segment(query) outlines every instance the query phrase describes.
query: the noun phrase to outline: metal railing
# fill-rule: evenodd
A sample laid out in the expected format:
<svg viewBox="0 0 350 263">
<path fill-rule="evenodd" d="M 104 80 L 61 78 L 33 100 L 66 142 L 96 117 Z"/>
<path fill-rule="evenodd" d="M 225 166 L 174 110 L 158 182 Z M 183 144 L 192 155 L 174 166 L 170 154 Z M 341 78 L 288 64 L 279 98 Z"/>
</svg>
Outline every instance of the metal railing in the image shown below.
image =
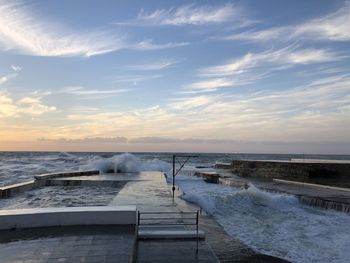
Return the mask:
<svg viewBox="0 0 350 263">
<path fill-rule="evenodd" d="M 137 222 L 138 227 L 146 226 L 149 227 L 161 227 L 184 226 L 195 226 L 198 235 L 199 225 L 199 210 L 195 212 L 144 212 L 138 211 L 138 215 Z"/>
</svg>

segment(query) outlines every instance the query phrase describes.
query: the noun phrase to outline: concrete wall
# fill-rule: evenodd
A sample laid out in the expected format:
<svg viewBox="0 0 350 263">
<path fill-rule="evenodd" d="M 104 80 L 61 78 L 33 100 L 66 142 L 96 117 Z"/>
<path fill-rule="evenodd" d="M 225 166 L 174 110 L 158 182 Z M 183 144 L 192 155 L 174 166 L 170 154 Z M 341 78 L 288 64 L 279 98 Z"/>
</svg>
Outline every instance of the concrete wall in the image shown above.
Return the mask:
<svg viewBox="0 0 350 263">
<path fill-rule="evenodd" d="M 312 162 L 299 162 L 277 161 L 264 161 L 242 160 L 234 160 L 231 164 L 231 169 L 233 173 L 243 177 L 255 177 L 271 179 L 273 178 L 297 180 L 300 181 L 315 183 L 327 184 L 345 187 L 350 187 L 350 163 Z"/>
<path fill-rule="evenodd" d="M 137 217 L 136 206 L 98 206 L 94 207 L 71 207 L 49 208 L 22 209 L 4 210 L 0 210 L 0 229 L 32 228 L 37 227 L 65 226 L 84 225 L 136 225 Z"/>
<path fill-rule="evenodd" d="M 99 171 L 97 170 L 91 170 L 87 171 L 83 171 L 71 172 L 66 172 L 54 173 L 38 175 L 37 175 L 33 177 L 37 180 L 43 180 L 55 178 L 60 177 L 65 177 L 82 176 L 86 176 L 99 174 Z"/>
<path fill-rule="evenodd" d="M 33 180 L 25 182 L 24 182 L 7 186 L 0 187 L 0 198 L 2 198 L 9 197 L 11 194 L 25 191 L 33 189 L 35 186 L 35 181 Z"/>
<path fill-rule="evenodd" d="M 85 176 L 100 174 L 98 170 L 91 170 L 89 171 L 67 172 L 46 174 L 34 176 L 35 180 L 32 180 L 24 182 L 11 185 L 5 186 L 0 187 L 0 198 L 3 198 L 11 196 L 11 194 L 25 191 L 30 190 L 37 186 L 41 186 L 52 185 L 50 184 L 46 184 L 46 180 L 60 177 L 64 177 Z M 81 186 L 81 183 L 76 183 Z"/>
</svg>

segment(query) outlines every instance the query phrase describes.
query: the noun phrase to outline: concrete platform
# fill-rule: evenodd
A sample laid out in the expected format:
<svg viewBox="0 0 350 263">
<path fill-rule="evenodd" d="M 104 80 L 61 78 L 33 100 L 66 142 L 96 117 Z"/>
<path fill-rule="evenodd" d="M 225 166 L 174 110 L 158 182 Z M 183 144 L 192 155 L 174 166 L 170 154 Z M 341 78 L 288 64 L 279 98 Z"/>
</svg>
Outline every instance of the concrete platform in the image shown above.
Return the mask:
<svg viewBox="0 0 350 263">
<path fill-rule="evenodd" d="M 195 263 L 199 262 L 204 263 L 214 263 L 219 262 L 217 258 L 211 249 L 210 249 L 205 241 L 183 240 L 140 240 L 138 243 L 137 253 L 135 256 L 135 262 L 156 263 L 167 263 L 172 262 Z"/>
<path fill-rule="evenodd" d="M 0 261 L 3 263 L 46 262 L 69 262 L 73 263 L 86 262 L 84 263 L 109 262 L 132 262 L 133 258 L 134 236 L 135 231 L 134 227 L 126 226 L 76 226 L 72 227 L 39 228 L 11 231 L 0 231 Z"/>
</svg>

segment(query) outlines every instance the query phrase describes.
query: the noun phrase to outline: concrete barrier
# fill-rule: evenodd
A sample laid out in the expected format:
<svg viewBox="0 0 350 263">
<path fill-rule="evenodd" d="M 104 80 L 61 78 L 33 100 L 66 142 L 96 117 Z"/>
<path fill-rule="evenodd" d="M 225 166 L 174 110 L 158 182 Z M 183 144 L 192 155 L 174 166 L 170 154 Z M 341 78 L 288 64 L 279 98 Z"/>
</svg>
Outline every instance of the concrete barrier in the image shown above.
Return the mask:
<svg viewBox="0 0 350 263">
<path fill-rule="evenodd" d="M 11 194 L 25 191 L 33 189 L 35 185 L 34 182 L 36 181 L 32 180 L 30 181 L 24 182 L 6 186 L 0 187 L 0 198 L 5 198 L 10 196 Z"/>
<path fill-rule="evenodd" d="M 84 207 L 70 207 L 48 208 L 21 209 L 5 210 L 0 210 L 0 230 L 23 228 L 48 227 L 57 226 L 97 225 L 136 225 L 137 219 L 136 206 L 106 206 Z"/>
<path fill-rule="evenodd" d="M 333 161 L 329 160 L 325 161 L 311 160 L 307 160 L 303 161 L 299 160 L 288 161 L 268 160 L 234 160 L 231 164 L 231 171 L 235 174 L 242 177 L 249 177 L 264 178 L 270 180 L 274 178 L 279 179 L 300 181 L 308 183 L 321 184 L 342 187 L 350 187 L 350 162 L 342 161 Z"/>
<path fill-rule="evenodd" d="M 350 192 L 350 188 L 344 188 L 331 186 L 325 185 L 315 184 L 302 182 L 286 180 L 278 179 L 276 179 L 274 177 L 273 182 L 280 183 L 296 185 L 312 187 L 327 189 L 332 190 L 343 191 Z"/>
<path fill-rule="evenodd" d="M 67 177 L 80 176 L 84 176 L 100 174 L 98 170 L 88 170 L 90 171 L 85 171 L 67 172 L 53 173 L 38 175 L 37 175 L 33 177 L 37 180 L 43 180 L 55 178 L 60 177 Z"/>
<path fill-rule="evenodd" d="M 202 172 L 196 171 L 194 175 L 198 177 L 202 177 L 204 180 L 205 181 L 209 183 L 213 183 L 217 184 L 219 181 L 220 175 L 218 173 L 214 172 Z"/>
</svg>

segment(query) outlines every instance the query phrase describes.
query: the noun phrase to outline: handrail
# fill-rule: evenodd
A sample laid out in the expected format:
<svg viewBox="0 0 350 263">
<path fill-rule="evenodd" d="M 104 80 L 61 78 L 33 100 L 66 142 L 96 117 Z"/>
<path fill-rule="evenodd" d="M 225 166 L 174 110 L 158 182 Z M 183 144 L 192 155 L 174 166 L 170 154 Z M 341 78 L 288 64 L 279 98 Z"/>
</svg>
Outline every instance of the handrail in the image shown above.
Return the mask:
<svg viewBox="0 0 350 263">
<path fill-rule="evenodd" d="M 198 255 L 199 239 L 200 239 L 199 230 L 199 217 L 200 209 L 195 212 L 140 212 L 138 209 L 137 214 L 137 234 L 141 226 L 148 227 L 168 227 L 172 230 L 170 227 L 177 226 L 196 226 L 196 255 Z M 161 217 L 150 217 L 142 218 L 142 215 L 161 215 Z M 195 215 L 195 217 L 174 217 L 172 215 L 176 215 L 180 216 L 185 215 Z M 189 220 L 195 220 L 191 223 L 185 222 Z M 164 215 L 172 216 L 172 217 L 164 217 Z M 175 222 L 171 222 L 172 219 Z M 183 222 L 179 222 L 179 220 L 182 221 Z"/>
<path fill-rule="evenodd" d="M 179 225 L 188 226 L 196 226 L 196 231 L 198 235 L 199 227 L 199 210 L 195 212 L 165 212 L 161 211 L 157 212 L 142 212 L 138 210 L 137 215 L 137 225 L 138 227 L 143 226 L 151 226 L 149 227 L 156 226 L 181 226 Z M 161 217 L 141 217 L 145 215 L 161 215 Z M 180 217 L 183 215 L 193 215 L 193 217 Z M 179 217 L 174 217 L 170 215 L 176 215 Z M 172 217 L 167 217 L 164 215 L 168 215 Z M 193 222 L 189 221 L 193 219 Z M 170 222 L 173 220 L 175 222 Z M 183 222 L 179 222 L 179 220 L 181 221 Z"/>
</svg>

